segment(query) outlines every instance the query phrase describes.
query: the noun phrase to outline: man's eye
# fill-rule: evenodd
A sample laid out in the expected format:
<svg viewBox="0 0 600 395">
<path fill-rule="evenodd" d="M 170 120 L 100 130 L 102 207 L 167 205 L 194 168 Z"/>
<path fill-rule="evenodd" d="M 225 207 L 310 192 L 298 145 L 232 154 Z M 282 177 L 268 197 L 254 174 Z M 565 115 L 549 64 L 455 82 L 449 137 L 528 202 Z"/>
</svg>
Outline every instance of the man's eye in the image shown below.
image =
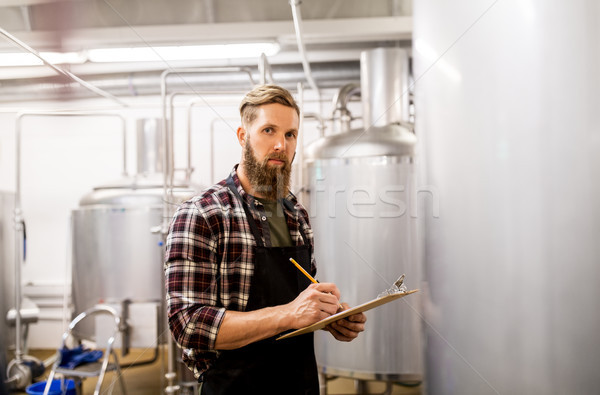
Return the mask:
<svg viewBox="0 0 600 395">
<path fill-rule="evenodd" d="M 266 133 L 270 133 L 272 132 L 272 128 L 265 128 L 264 131 Z"/>
<path fill-rule="evenodd" d="M 291 132 L 288 132 L 287 134 L 286 132 L 286 136 L 289 138 L 295 138 L 295 133 Z"/>
</svg>

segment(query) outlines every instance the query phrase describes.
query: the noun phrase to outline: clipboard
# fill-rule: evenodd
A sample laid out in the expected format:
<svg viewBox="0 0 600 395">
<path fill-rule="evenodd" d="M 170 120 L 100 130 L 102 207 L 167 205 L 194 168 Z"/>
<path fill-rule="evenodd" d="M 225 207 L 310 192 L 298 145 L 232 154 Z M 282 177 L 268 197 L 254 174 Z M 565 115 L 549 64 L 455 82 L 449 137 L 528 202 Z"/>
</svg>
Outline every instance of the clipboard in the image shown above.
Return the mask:
<svg viewBox="0 0 600 395">
<path fill-rule="evenodd" d="M 331 323 L 355 314 L 367 311 L 416 292 L 419 290 L 417 289 L 413 290 L 386 295 L 382 297 L 374 299 L 370 301 L 328 317 L 313 324 L 278 337 L 276 340 L 281 340 L 308 333 L 324 328 Z"/>
</svg>

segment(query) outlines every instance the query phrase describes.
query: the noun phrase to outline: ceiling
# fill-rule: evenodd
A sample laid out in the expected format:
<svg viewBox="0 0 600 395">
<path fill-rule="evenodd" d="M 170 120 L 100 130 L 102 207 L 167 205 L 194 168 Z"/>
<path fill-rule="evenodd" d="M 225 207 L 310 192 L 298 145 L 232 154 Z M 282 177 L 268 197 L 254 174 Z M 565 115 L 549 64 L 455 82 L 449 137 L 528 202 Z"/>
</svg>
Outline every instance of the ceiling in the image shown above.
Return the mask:
<svg viewBox="0 0 600 395">
<path fill-rule="evenodd" d="M 84 51 L 96 48 L 211 44 L 216 43 L 277 42 L 281 51 L 267 60 L 272 65 L 299 65 L 301 60 L 296 39 L 291 6 L 289 0 L 77 0 L 63 1 L 41 0 L 5 0 L 0 2 L 0 27 L 37 51 Z M 396 46 L 409 47 L 412 34 L 412 0 L 297 0 L 300 5 L 302 35 L 306 48 L 307 57 L 311 64 L 358 61 L 361 51 L 378 46 Z M 164 62 L 132 63 L 76 64 L 63 66 L 82 78 L 121 73 L 145 73 L 166 69 Z M 1 67 L 0 87 L 16 80 L 36 80 L 55 77 L 56 72 L 45 66 Z M 172 62 L 168 67 L 189 67 L 235 65 L 257 66 L 258 59 L 221 59 L 212 61 Z M 24 51 L 12 42 L 0 35 L 0 52 L 13 52 Z"/>
<path fill-rule="evenodd" d="M 286 0 L 71 0 L 67 1 L 49 0 L 7 0 L 0 3 L 0 23 L 6 30 L 29 31 L 49 31 L 92 28 L 104 28 L 130 26 L 149 26 L 277 21 L 291 21 L 290 3 Z M 410 16 L 412 12 L 412 2 L 404 0 L 304 0 L 300 2 L 304 19 L 311 20 L 361 18 L 367 17 Z"/>
</svg>

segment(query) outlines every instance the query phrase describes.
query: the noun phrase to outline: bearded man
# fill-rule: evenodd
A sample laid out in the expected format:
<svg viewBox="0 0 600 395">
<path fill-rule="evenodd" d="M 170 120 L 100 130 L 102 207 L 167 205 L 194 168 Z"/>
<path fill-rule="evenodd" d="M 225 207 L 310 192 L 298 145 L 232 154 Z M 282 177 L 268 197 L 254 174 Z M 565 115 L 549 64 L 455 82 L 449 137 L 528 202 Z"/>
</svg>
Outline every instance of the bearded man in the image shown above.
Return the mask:
<svg viewBox="0 0 600 395">
<path fill-rule="evenodd" d="M 312 233 L 307 212 L 290 191 L 291 164 L 294 158 L 299 130 L 299 109 L 290 92 L 276 85 L 262 85 L 246 94 L 240 105 L 241 125 L 237 130 L 238 140 L 242 148 L 241 164 L 235 166 L 228 178 L 181 205 L 175 215 L 167 237 L 165 267 L 169 324 L 174 338 L 183 350 L 183 359 L 201 383 L 200 394 L 319 394 L 319 388 L 312 333 L 276 341 L 276 335 L 312 324 L 338 312 L 340 292 L 334 283 L 312 283 L 289 261 L 293 257 L 308 273 L 316 274 Z M 339 341 L 352 341 L 364 328 L 366 317 L 361 313 L 330 324 L 326 329 Z"/>
</svg>

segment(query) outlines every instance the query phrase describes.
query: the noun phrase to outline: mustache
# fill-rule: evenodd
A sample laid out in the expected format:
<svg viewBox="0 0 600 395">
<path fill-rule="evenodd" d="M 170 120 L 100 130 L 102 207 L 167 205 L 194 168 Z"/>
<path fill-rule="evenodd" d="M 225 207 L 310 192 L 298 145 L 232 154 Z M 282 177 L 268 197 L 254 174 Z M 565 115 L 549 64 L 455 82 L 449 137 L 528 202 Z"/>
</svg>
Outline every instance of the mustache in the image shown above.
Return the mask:
<svg viewBox="0 0 600 395">
<path fill-rule="evenodd" d="M 284 161 L 288 166 L 290 162 L 288 157 L 285 153 L 281 152 L 279 153 L 275 153 L 267 155 L 265 157 L 262 164 L 266 164 L 271 159 Z"/>
</svg>

